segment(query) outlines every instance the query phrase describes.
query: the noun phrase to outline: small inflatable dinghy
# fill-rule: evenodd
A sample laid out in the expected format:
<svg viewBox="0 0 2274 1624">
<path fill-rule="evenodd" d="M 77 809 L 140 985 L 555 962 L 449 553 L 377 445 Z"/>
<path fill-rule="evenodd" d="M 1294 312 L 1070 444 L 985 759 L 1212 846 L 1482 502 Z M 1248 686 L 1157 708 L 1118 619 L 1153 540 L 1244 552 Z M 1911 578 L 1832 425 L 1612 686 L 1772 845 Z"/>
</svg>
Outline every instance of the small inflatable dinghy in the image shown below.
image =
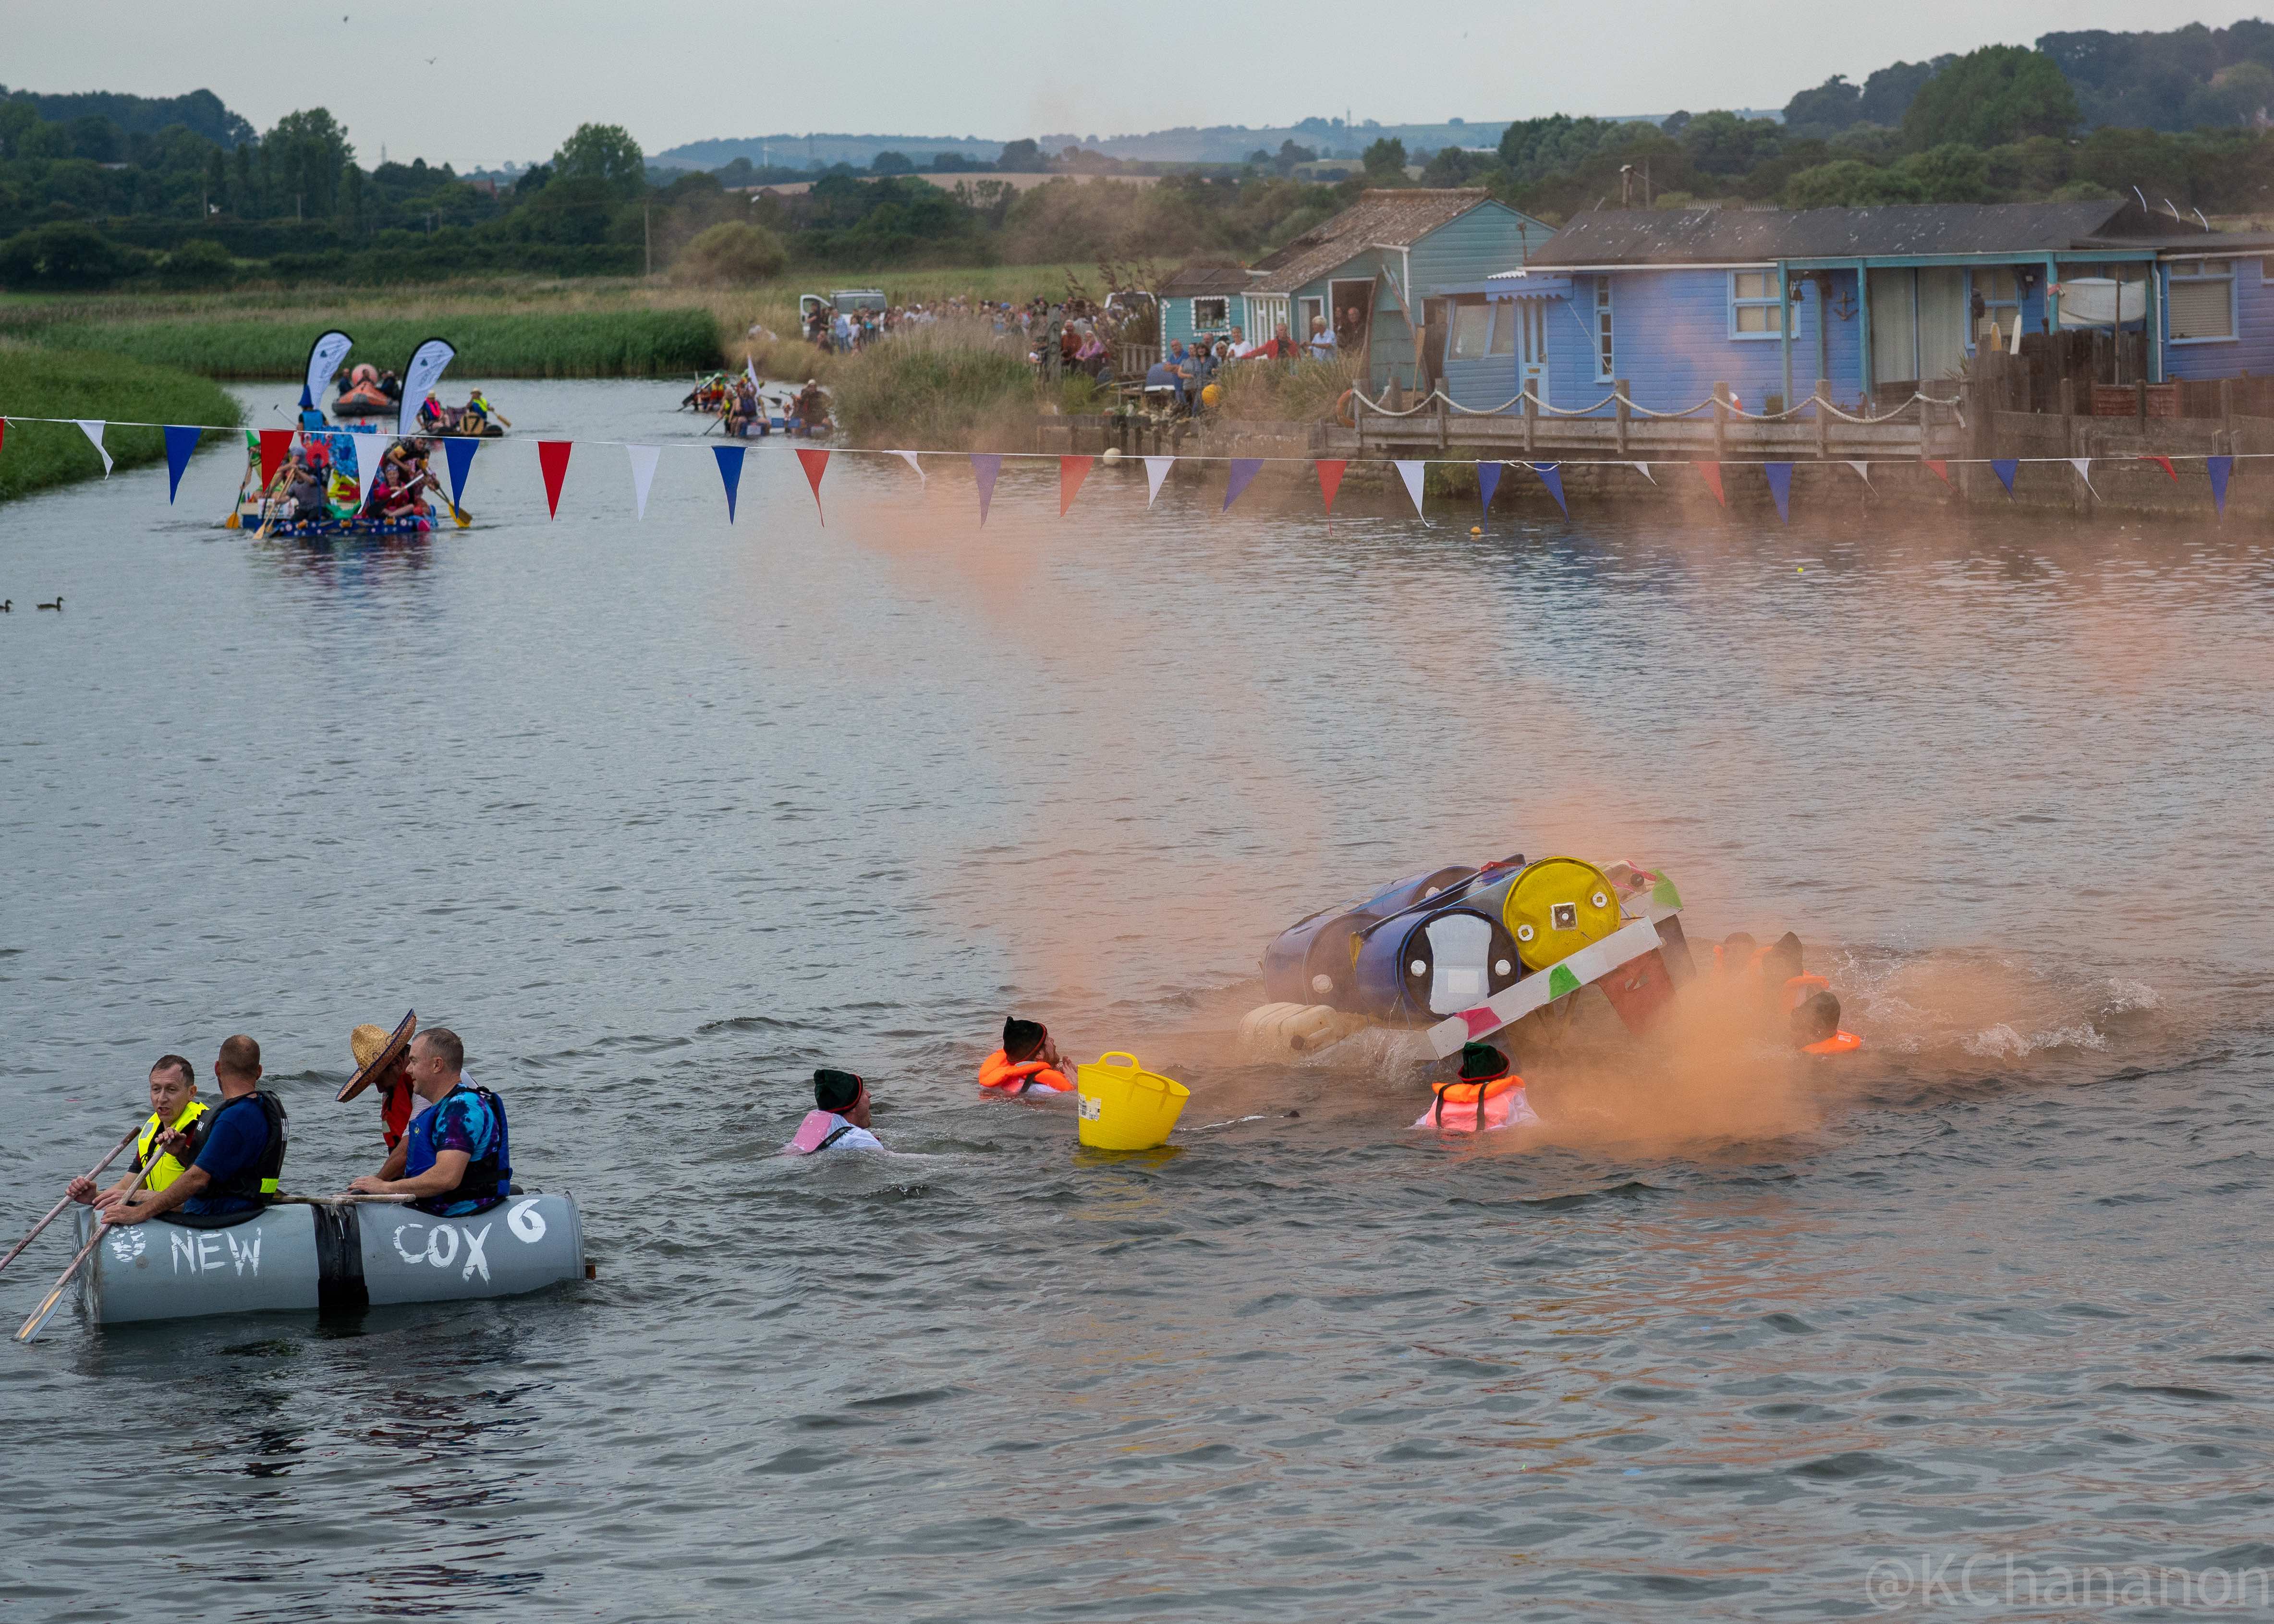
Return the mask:
<svg viewBox="0 0 2274 1624">
<path fill-rule="evenodd" d="M 235 1313 L 305 1311 L 516 1296 L 586 1277 L 580 1215 L 574 1199 L 564 1195 L 532 1194 L 514 1197 L 488 1211 L 461 1217 L 438 1217 L 395 1203 L 281 1203 L 227 1228 L 199 1228 L 162 1219 L 109 1230 L 81 1274 L 83 1306 L 89 1322 L 101 1325 Z M 80 1207 L 78 1221 L 81 1245 L 89 1237 L 93 1211 Z"/>
</svg>

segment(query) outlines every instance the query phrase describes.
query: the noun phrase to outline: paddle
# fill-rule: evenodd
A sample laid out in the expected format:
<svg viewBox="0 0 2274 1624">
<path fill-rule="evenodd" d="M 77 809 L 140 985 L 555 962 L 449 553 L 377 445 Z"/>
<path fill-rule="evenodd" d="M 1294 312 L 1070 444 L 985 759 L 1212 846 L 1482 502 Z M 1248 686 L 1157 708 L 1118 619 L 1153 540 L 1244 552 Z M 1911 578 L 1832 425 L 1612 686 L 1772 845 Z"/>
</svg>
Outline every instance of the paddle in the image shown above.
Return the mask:
<svg viewBox="0 0 2274 1624">
<path fill-rule="evenodd" d="M 0 1270 L 4 1270 L 6 1267 L 25 1252 L 34 1239 L 72 1202 L 67 1194 L 56 1204 L 4 1257 L 0 1257 Z M 126 1136 L 85 1176 L 91 1180 L 97 1179 L 117 1156 L 137 1140 L 139 1130 L 130 1130 Z"/>
<path fill-rule="evenodd" d="M 66 1289 L 102 1240 L 106 1227 L 98 1213 L 91 1238 L 74 1258 L 51 1289 L 16 1334 L 14 1340 L 26 1343 L 34 1339 L 60 1304 Z M 154 1154 L 121 1198 L 128 1201 L 141 1188 L 162 1158 Z"/>
</svg>

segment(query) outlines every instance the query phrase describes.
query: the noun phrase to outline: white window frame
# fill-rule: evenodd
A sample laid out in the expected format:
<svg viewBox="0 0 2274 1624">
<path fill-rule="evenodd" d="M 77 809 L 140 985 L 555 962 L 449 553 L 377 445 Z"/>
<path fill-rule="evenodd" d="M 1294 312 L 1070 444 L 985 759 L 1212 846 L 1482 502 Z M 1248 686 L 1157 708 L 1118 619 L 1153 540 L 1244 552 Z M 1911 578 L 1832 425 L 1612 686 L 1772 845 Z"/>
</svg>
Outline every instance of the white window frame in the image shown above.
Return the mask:
<svg viewBox="0 0 2274 1624">
<path fill-rule="evenodd" d="M 1595 357 L 1597 382 L 1615 382 L 1615 317 L 1611 280 L 1608 275 L 1599 275 L 1593 280 L 1594 290 L 1592 304 L 1591 336 Z"/>
<path fill-rule="evenodd" d="M 1449 364 L 1457 361 L 1465 364 L 1484 361 L 1490 357 L 1493 312 L 1490 304 L 1481 297 L 1472 299 L 1457 299 L 1452 302 L 1448 322 L 1446 359 Z M 1479 337 L 1480 346 L 1474 354 L 1456 351 L 1464 332 L 1464 313 L 1472 311 L 1480 313 L 1484 319 Z"/>
<path fill-rule="evenodd" d="M 2188 337 L 2170 336 L 2165 342 L 2173 347 L 2239 342 L 2239 304 L 2236 287 L 2236 259 L 2228 259 L 2214 260 L 2174 261 L 2168 263 L 2163 322 L 2168 333 L 2170 326 L 2170 284 L 2225 282 L 2227 288 L 2228 328 L 2226 335 Z M 2216 274 L 2204 274 L 2202 267 L 2207 264 L 2218 264 L 2226 267 Z M 2182 274 L 2182 267 L 2187 267 L 2193 274 Z"/>
<path fill-rule="evenodd" d="M 1516 300 L 1506 298 L 1491 299 L 1492 320 L 1487 349 L 1487 358 L 1512 357 L 1517 354 Z"/>
<path fill-rule="evenodd" d="M 1736 342 L 1780 342 L 1783 336 L 1781 290 L 1777 268 L 1771 267 L 1728 271 L 1728 337 Z M 1741 308 L 1764 308 L 1778 312 L 1778 327 L 1757 332 L 1739 331 L 1738 314 Z M 1758 275 L 1766 278 L 1773 289 L 1766 297 L 1738 297 L 1737 282 L 1740 275 Z"/>
<path fill-rule="evenodd" d="M 1190 301 L 1190 315 L 1193 333 L 1228 333 L 1231 325 L 1229 296 L 1193 297 Z M 1202 319 L 1203 305 L 1215 306 L 1220 313 L 1218 320 L 1209 323 Z"/>
</svg>

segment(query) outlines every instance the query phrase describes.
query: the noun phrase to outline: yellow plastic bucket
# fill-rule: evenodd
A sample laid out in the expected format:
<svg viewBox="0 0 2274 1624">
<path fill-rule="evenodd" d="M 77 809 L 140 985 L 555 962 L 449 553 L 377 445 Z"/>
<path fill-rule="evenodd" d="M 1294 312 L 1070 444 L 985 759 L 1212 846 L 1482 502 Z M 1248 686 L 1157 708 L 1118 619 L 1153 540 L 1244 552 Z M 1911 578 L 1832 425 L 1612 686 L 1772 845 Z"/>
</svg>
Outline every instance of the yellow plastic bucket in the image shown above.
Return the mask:
<svg viewBox="0 0 2274 1624">
<path fill-rule="evenodd" d="M 1190 1090 L 1169 1078 L 1144 1070 L 1133 1055 L 1118 1051 L 1101 1056 L 1097 1061 L 1080 1065 L 1077 1073 L 1079 1143 L 1095 1149 L 1136 1151 L 1151 1149 L 1165 1142 L 1190 1095 Z"/>
</svg>

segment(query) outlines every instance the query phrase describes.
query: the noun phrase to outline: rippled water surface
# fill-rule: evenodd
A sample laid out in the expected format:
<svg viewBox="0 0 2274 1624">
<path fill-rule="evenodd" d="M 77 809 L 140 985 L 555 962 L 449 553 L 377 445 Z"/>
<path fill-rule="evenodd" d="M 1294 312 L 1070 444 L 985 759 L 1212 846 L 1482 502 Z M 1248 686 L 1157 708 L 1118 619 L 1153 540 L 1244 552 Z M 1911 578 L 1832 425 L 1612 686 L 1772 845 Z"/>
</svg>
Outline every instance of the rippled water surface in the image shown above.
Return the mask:
<svg viewBox="0 0 2274 1624">
<path fill-rule="evenodd" d="M 150 1060 L 252 1032 L 294 1116 L 288 1184 L 322 1189 L 377 1163 L 375 1112 L 332 1103 L 352 1026 L 417 1010 L 465 1036 L 470 1071 L 508 1097 L 523 1179 L 580 1196 L 598 1282 L 528 1300 L 94 1331 L 66 1314 L 35 1347 L 0 1350 L 0 1598 L 9 1617 L 1207 1619 L 1813 1618 L 1866 1613 L 1875 1561 L 2270 1565 L 2267 1188 L 2273 554 L 2249 527 L 2099 525 L 1864 509 L 1818 527 L 1675 508 L 1616 515 L 1436 504 L 1427 524 L 1353 487 L 1329 530 L 1311 490 L 1172 480 L 1149 513 L 1141 470 L 1099 466 L 1064 520 L 1047 463 L 1007 470 L 983 530 L 968 470 L 839 456 L 816 504 L 782 445 L 754 445 L 731 530 L 708 451 L 668 451 L 643 523 L 621 449 L 580 444 L 550 521 L 528 435 L 481 450 L 466 495 L 478 525 L 408 546 L 321 551 L 222 532 L 237 454 L 201 456 L 169 510 L 159 470 L 0 508 L 0 1242 L 137 1116 Z M 1234 1052 L 1263 941 L 1295 917 L 1398 872 L 1517 851 L 1637 858 L 1678 876 L 1693 939 L 1798 929 L 1871 1047 L 1836 1072 L 1756 1053 L 1631 1055 L 1533 1079 L 1547 1133 L 1448 1146 L 1404 1130 L 1427 1097 L 1419 1048 L 1371 1037 L 1296 1065 Z M 971 1072 L 1009 1007 L 1045 1019 L 1070 1049 L 1133 1049 L 1195 1090 L 1173 1154 L 1125 1160 L 1079 1153 L 1067 1112 L 976 1099 Z M 513 383 L 493 391 L 523 432 L 653 439 L 687 432 L 669 385 Z M 828 1062 L 869 1074 L 895 1159 L 792 1164 L 773 1157 Z M 11 1327 L 68 1254 L 47 1243 L 0 1282 Z"/>
</svg>

